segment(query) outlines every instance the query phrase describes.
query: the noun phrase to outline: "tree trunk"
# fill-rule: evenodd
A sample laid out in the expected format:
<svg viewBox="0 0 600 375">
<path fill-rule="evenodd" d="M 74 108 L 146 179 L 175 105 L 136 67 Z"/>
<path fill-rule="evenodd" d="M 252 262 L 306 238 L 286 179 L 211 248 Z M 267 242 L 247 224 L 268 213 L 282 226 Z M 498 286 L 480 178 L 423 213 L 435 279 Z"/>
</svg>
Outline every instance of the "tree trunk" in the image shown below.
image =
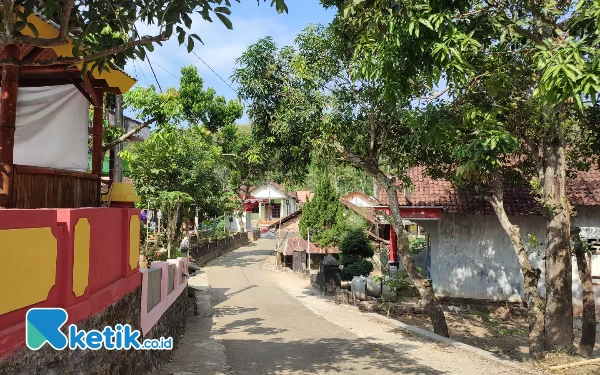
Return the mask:
<svg viewBox="0 0 600 375">
<path fill-rule="evenodd" d="M 557 125 L 555 136 L 544 145 L 544 151 L 541 201 L 545 211 L 546 217 L 545 264 L 546 296 L 545 319 L 545 346 L 547 350 L 562 350 L 571 351 L 574 339 L 573 326 L 572 281 L 572 271 L 570 241 L 570 210 L 566 194 L 566 176 L 564 138 L 560 125 Z"/>
<path fill-rule="evenodd" d="M 372 157 L 366 158 L 358 155 L 339 146 L 337 146 L 338 151 L 345 159 L 364 171 L 375 179 L 377 185 L 386 191 L 389 197 L 390 212 L 391 210 L 390 220 L 398 239 L 398 251 L 405 269 L 409 277 L 413 282 L 419 293 L 424 304 L 425 310 L 429 316 L 435 333 L 441 336 L 449 337 L 449 331 L 443 311 L 438 301 L 435 297 L 431 283 L 420 274 L 409 251 L 408 240 L 408 235 L 402 224 L 402 220 L 400 210 L 397 193 L 398 188 L 393 180 L 381 171 L 378 163 Z"/>
<path fill-rule="evenodd" d="M 579 228 L 573 228 L 572 235 L 573 233 L 574 252 L 576 256 L 580 280 L 582 285 L 582 303 L 583 307 L 582 322 L 582 335 L 577 353 L 584 357 L 591 357 L 594 348 L 596 336 L 596 325 L 595 300 L 590 266 L 586 259 L 587 253 L 583 243 L 579 235 Z"/>
<path fill-rule="evenodd" d="M 398 252 L 401 258 L 405 270 L 419 292 L 425 308 L 430 318 L 435 333 L 441 336 L 449 337 L 449 332 L 443 311 L 438 301 L 435 297 L 433 289 L 430 281 L 423 278 L 417 267 L 409 251 L 408 237 L 403 225 L 397 195 L 397 188 L 393 182 L 388 177 L 381 173 L 377 180 L 381 187 L 388 192 L 391 215 L 391 220 L 393 227 L 398 239 Z"/>
<path fill-rule="evenodd" d="M 501 176 L 497 173 L 492 176 L 490 183 L 491 193 L 485 198 L 492 206 L 497 216 L 502 227 L 509 237 L 514 250 L 518 259 L 524 279 L 524 295 L 528 310 L 528 318 L 529 332 L 528 339 L 530 356 L 538 359 L 542 356 L 544 349 L 544 302 L 540 296 L 537 288 L 538 286 L 541 270 L 534 268 L 529 259 L 527 250 L 523 245 L 519 226 L 512 224 L 506 213 L 503 203 L 503 187 Z"/>
</svg>

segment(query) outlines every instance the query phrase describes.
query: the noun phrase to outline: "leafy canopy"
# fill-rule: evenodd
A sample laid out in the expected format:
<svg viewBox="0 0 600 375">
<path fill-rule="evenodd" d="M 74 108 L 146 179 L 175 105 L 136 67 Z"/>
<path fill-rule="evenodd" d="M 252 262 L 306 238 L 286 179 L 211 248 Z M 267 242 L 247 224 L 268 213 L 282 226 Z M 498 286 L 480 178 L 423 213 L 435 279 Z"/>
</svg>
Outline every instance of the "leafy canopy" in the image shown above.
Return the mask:
<svg viewBox="0 0 600 375">
<path fill-rule="evenodd" d="M 200 36 L 191 32 L 193 23 L 201 21 L 212 22 L 215 16 L 230 30 L 233 26 L 230 20 L 232 0 L 120 0 L 102 1 L 80 0 L 49 0 L 43 1 L 17 0 L 4 3 L 0 16 L 0 47 L 12 44 L 39 47 L 52 47 L 64 45 L 68 40 L 72 40 L 72 53 L 74 57 L 63 57 L 34 63 L 32 59 L 10 61 L 21 66 L 84 63 L 84 70 L 124 67 L 127 59 L 136 58 L 145 59 L 147 51 L 152 51 L 155 43 L 159 44 L 176 35 L 180 45 L 186 43 L 188 52 L 192 51 L 196 41 L 202 42 Z M 56 36 L 42 38 L 29 17 L 35 14 L 52 21 L 59 31 Z M 270 0 L 270 6 L 274 5 L 279 13 L 288 11 L 284 0 Z M 0 61 L 3 65 L 8 61 L 4 57 Z"/>
</svg>

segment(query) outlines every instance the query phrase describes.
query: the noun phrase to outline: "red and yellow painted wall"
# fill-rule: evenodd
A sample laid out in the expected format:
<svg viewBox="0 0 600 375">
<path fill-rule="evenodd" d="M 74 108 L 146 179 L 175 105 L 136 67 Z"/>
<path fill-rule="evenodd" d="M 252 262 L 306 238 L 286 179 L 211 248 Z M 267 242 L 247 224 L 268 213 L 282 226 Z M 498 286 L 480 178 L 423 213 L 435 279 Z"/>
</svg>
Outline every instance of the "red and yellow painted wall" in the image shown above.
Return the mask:
<svg viewBox="0 0 600 375">
<path fill-rule="evenodd" d="M 140 237 L 139 209 L 129 208 L 83 208 L 69 209 L 0 210 L 0 312 L 0 359 L 25 345 L 25 315 L 30 307 L 62 307 L 68 311 L 69 317 L 67 324 L 75 323 L 98 313 L 141 285 L 142 275 L 139 271 Z"/>
</svg>

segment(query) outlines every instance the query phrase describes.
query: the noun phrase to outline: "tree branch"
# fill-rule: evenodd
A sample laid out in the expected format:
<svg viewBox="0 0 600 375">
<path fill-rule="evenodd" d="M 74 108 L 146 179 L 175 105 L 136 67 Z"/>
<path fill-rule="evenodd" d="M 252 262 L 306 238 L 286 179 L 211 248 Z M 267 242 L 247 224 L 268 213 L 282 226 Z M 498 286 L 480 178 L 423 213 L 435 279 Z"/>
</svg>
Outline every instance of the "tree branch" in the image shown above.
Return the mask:
<svg viewBox="0 0 600 375">
<path fill-rule="evenodd" d="M 29 66 L 48 66 L 60 64 L 77 64 L 95 60 L 128 50 L 129 49 L 141 45 L 155 42 L 159 42 L 167 40 L 166 36 L 161 34 L 161 35 L 134 40 L 117 47 L 84 56 L 63 57 L 47 60 L 25 61 L 14 59 L 0 59 L 0 65 Z M 8 44 L 26 44 L 36 46 L 48 46 L 61 45 L 59 44 L 51 44 L 39 43 L 40 39 L 28 37 L 21 36 L 15 37 L 11 43 L 3 43 L 0 47 L 2 47 Z M 54 42 L 57 38 L 53 39 L 46 39 L 46 41 Z"/>
<path fill-rule="evenodd" d="M 60 24 L 59 34 L 57 38 L 63 41 L 66 41 L 66 39 L 68 32 L 68 25 L 70 18 L 71 13 L 75 0 L 66 0 L 66 1 L 63 7 L 63 12 Z"/>
<path fill-rule="evenodd" d="M 2 2 L 4 17 L 3 21 L 4 27 L 5 40 L 10 40 L 14 35 L 15 31 L 14 27 L 13 10 L 14 2 L 10 0 L 2 0 Z M 10 42 L 6 44 L 11 44 Z"/>
<path fill-rule="evenodd" d="M 128 139 L 130 137 L 144 128 L 147 127 L 153 123 L 157 120 L 157 118 L 153 118 L 149 120 L 144 122 L 145 123 L 140 124 L 129 131 L 117 139 L 111 142 L 103 147 L 103 152 L 105 152 L 111 149 L 117 145 Z"/>
<path fill-rule="evenodd" d="M 434 100 L 440 97 L 449 90 L 450 87 L 448 85 L 446 88 L 441 91 L 436 93 L 434 91 L 433 95 L 426 97 L 421 97 L 418 99 L 423 100 Z M 433 92 L 433 90 L 426 85 L 425 86 Z"/>
</svg>

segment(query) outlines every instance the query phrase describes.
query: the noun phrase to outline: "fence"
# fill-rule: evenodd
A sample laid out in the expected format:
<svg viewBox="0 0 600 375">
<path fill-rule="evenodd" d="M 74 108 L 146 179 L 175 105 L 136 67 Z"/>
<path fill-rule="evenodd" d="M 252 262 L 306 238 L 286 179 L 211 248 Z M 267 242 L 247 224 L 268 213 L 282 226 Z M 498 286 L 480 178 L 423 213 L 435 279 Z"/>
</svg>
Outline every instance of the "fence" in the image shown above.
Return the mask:
<svg viewBox="0 0 600 375">
<path fill-rule="evenodd" d="M 2 247 L 2 261 L 0 278 L 0 359 L 25 345 L 25 315 L 30 307 L 62 307 L 70 314 L 66 324 L 76 323 L 98 313 L 141 285 L 142 278 L 138 268 L 140 225 L 138 209 L 118 208 L 86 208 L 82 209 L 16 210 L 0 210 L 0 243 Z"/>
<path fill-rule="evenodd" d="M 172 304 L 173 304 L 183 291 L 187 285 L 187 273 L 188 259 L 184 258 L 170 259 L 165 262 L 159 261 L 152 262 L 150 269 L 141 269 L 143 275 L 142 280 L 141 319 L 141 326 L 143 335 L 145 336 Z"/>
<path fill-rule="evenodd" d="M 190 260 L 196 264 L 201 265 L 205 264 L 214 259 L 222 255 L 238 248 L 246 245 L 251 241 L 260 238 L 260 230 L 253 230 L 255 231 L 244 233 L 245 232 L 239 233 L 229 238 L 207 242 L 206 244 L 200 245 L 191 245 L 189 250 Z"/>
<path fill-rule="evenodd" d="M 81 172 L 70 171 L 48 168 L 15 165 L 11 197 L 11 208 L 22 208 L 26 209 L 39 208 L 65 208 L 96 207 L 100 206 L 100 180 L 97 175 Z"/>
</svg>

